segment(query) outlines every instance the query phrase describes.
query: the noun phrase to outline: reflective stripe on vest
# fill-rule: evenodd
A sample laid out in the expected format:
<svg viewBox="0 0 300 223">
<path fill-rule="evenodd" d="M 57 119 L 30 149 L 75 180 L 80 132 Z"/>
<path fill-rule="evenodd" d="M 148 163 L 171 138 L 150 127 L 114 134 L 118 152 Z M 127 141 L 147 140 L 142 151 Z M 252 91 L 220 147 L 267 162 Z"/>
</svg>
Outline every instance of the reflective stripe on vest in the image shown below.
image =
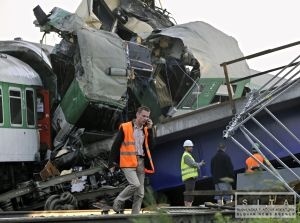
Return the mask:
<svg viewBox="0 0 300 223">
<path fill-rule="evenodd" d="M 198 176 L 198 171 L 197 167 L 191 167 L 186 164 L 185 165 L 184 158 L 185 156 L 189 156 L 194 162 L 194 159 L 191 154 L 185 151 L 182 156 L 181 163 L 181 169 L 182 181 L 185 181 L 190 178 L 197 178 Z"/>
<path fill-rule="evenodd" d="M 148 131 L 147 127 L 144 128 L 145 136 L 145 142 L 146 154 L 149 160 L 150 166 L 151 169 L 147 169 L 145 166 L 145 173 L 149 174 L 153 174 L 155 171 L 154 166 L 151 155 L 150 150 L 148 144 Z"/>
<path fill-rule="evenodd" d="M 260 163 L 256 161 L 253 157 L 250 157 L 246 159 L 246 165 L 247 167 L 246 172 L 255 172 L 251 169 L 253 168 L 261 166 L 260 165 Z M 261 154 L 257 153 L 253 154 L 254 157 L 262 163 L 263 163 L 264 159 Z"/>
<path fill-rule="evenodd" d="M 124 139 L 120 149 L 120 166 L 121 168 L 126 167 L 137 167 L 138 164 L 136 156 L 135 142 L 133 136 L 133 131 L 132 122 L 127 122 L 122 124 L 121 124 L 124 134 Z"/>
</svg>

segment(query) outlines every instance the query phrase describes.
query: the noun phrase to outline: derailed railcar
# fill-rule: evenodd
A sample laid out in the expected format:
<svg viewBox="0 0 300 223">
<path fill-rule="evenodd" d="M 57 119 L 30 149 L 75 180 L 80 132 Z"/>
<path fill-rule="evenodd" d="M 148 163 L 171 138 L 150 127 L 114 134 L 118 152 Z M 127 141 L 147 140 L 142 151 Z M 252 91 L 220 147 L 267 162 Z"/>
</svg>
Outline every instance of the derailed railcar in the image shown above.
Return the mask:
<svg viewBox="0 0 300 223">
<path fill-rule="evenodd" d="M 1 53 L 0 56 L 0 139 L 1 143 L 0 156 L 0 173 L 2 181 L 0 188 L 1 192 L 16 186 L 19 183 L 31 179 L 34 170 L 32 163 L 38 160 L 39 154 L 40 142 L 37 118 L 37 109 L 36 105 L 37 97 L 37 90 L 42 87 L 42 83 L 38 74 L 28 65 L 16 58 L 6 54 Z M 30 163 L 29 166 L 25 164 Z"/>
<path fill-rule="evenodd" d="M 39 156 L 43 159 L 47 153 L 49 153 L 52 147 L 51 124 L 51 111 L 56 103 L 58 98 L 57 91 L 56 77 L 52 70 L 51 62 L 48 57 L 49 52 L 51 51 L 53 47 L 21 40 L 22 39 L 15 39 L 17 40 L 0 41 L 0 53 L 4 54 L 9 55 L 19 60 L 29 68 L 26 70 L 31 70 L 36 73 L 40 79 L 42 87 L 40 87 L 36 95 L 37 99 L 36 103 L 37 121 L 36 121 L 39 129 L 40 137 L 40 152 Z M 15 64 L 11 64 L 12 70 Z"/>
<path fill-rule="evenodd" d="M 0 42 L 1 49 L 0 84 L 1 107 L 0 128 L 0 139 L 3 144 L 0 150 L 1 157 L 0 164 L 0 175 L 3 182 L 0 187 L 0 208 L 5 211 L 12 210 L 37 209 L 63 209 L 71 205 L 73 209 L 78 207 L 77 201 L 90 199 L 97 202 L 96 198 L 105 194 L 106 199 L 111 199 L 110 195 L 118 191 L 124 181 L 123 176 L 120 172 L 110 174 L 104 164 L 109 151 L 103 150 L 94 153 L 84 148 L 80 143 L 81 129 L 76 128 L 70 133 L 68 138 L 63 145 L 53 147 L 53 137 L 56 133 L 51 126 L 52 115 L 58 103 L 56 80 L 46 54 L 40 55 L 41 49 L 36 51 L 34 44 L 20 40 L 4 41 Z M 76 199 L 71 193 L 84 190 L 85 195 Z M 93 191 L 92 195 L 88 194 L 89 190 Z M 63 170 L 68 170 L 67 175 Z M 67 176 L 59 176 L 64 173 Z M 79 96 L 75 94 L 73 98 Z M 89 202 L 88 207 L 93 202 Z"/>
<path fill-rule="evenodd" d="M 88 26 L 82 19 L 75 14 L 68 13 L 62 9 L 54 8 L 46 18 L 37 16 L 37 20 L 42 30 L 49 32 L 53 31 L 61 34 L 63 39 L 60 43 L 56 45 L 50 55 L 54 73 L 57 75 L 58 93 L 61 99 L 53 114 L 52 125 L 56 132 L 54 142 L 54 147 L 61 147 L 66 141 L 70 133 L 75 130 L 83 127 L 85 131 L 85 138 L 90 143 L 112 138 L 120 123 L 131 118 L 135 115 L 135 108 L 142 104 L 152 107 L 159 107 L 155 92 L 147 96 L 147 100 L 140 101 L 136 96 L 150 93 L 149 89 L 154 88 L 151 84 L 151 74 L 153 70 L 150 50 L 146 47 L 134 41 L 126 41 L 121 38 L 115 33 L 104 30 L 98 30 Z M 35 10 L 37 15 L 43 14 L 38 6 Z M 153 111 L 155 122 L 160 114 L 156 115 Z"/>
<path fill-rule="evenodd" d="M 36 89 L 42 86 L 42 83 L 38 74 L 26 64 L 15 58 L 5 54 L 1 54 L 0 59 L 1 66 L 0 67 L 0 75 L 1 115 L 0 119 L 1 127 L 1 132 L 0 136 L 2 141 L 0 161 L 35 161 L 35 154 L 38 150 L 39 146 L 39 141 L 36 112 Z"/>
</svg>

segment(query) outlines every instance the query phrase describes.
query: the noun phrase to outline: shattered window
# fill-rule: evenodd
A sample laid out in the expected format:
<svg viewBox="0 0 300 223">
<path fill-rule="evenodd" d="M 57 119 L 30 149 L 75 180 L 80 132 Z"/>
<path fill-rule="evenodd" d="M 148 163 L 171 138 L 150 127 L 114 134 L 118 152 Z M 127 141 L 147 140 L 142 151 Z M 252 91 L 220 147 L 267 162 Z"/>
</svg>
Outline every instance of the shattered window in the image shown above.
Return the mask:
<svg viewBox="0 0 300 223">
<path fill-rule="evenodd" d="M 0 87 L 0 124 L 3 124 L 3 109 L 2 94 L 2 90 Z"/>
<path fill-rule="evenodd" d="M 141 45 L 131 42 L 127 42 L 128 44 L 128 48 L 130 63 L 131 68 L 137 69 L 141 70 L 152 71 L 153 67 L 152 68 L 151 58 L 151 54 L 149 49 Z"/>
<path fill-rule="evenodd" d="M 28 126 L 34 126 L 35 122 L 33 121 L 35 120 L 34 117 L 34 95 L 33 90 L 26 90 L 26 102 L 27 118 L 27 122 Z"/>
<path fill-rule="evenodd" d="M 22 123 L 22 117 L 21 100 L 21 91 L 19 90 L 15 90 L 15 89 L 13 90 L 9 90 L 9 94 L 10 108 L 11 124 L 14 125 L 21 125 Z"/>
</svg>

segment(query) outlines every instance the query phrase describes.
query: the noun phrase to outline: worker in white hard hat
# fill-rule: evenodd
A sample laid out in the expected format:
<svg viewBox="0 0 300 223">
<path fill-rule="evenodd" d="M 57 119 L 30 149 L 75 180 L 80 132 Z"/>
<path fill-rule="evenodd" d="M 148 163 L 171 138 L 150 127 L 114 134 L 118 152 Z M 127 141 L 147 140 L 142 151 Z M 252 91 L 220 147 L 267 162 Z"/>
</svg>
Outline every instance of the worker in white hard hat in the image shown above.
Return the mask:
<svg viewBox="0 0 300 223">
<path fill-rule="evenodd" d="M 185 186 L 185 192 L 190 192 L 194 190 L 196 181 L 197 181 L 198 175 L 198 169 L 205 164 L 204 160 L 203 160 L 199 163 L 195 162 L 195 161 L 192 155 L 192 151 L 194 146 L 193 142 L 190 140 L 185 140 L 183 144 L 184 150 L 184 152 L 181 159 L 181 169 L 182 181 L 184 182 Z M 184 195 L 184 205 L 188 207 L 192 206 L 194 196 L 190 195 Z"/>
</svg>

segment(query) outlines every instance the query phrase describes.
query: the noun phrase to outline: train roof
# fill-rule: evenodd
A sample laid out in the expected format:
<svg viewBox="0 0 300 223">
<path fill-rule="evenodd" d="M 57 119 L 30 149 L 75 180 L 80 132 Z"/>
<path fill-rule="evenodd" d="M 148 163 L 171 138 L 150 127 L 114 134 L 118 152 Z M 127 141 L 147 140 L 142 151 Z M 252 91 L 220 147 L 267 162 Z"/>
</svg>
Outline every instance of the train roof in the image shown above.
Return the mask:
<svg viewBox="0 0 300 223">
<path fill-rule="evenodd" d="M 42 86 L 42 82 L 39 76 L 31 67 L 20 60 L 16 58 L 6 54 L 5 54 L 0 53 L 0 81 L 5 82 L 11 83 L 28 85 L 37 86 Z"/>
<path fill-rule="evenodd" d="M 43 44 L 31 42 L 20 39 L 14 39 L 16 40 L 12 40 L 0 41 L 1 50 L 0 51 L 3 53 L 9 53 L 7 54 L 12 55 L 12 54 L 7 52 L 10 52 L 19 51 L 17 52 L 26 51 L 24 52 L 30 51 L 34 52 L 37 55 L 51 68 L 52 66 L 49 57 L 49 55 L 53 48 L 53 46 L 51 46 Z"/>
</svg>

